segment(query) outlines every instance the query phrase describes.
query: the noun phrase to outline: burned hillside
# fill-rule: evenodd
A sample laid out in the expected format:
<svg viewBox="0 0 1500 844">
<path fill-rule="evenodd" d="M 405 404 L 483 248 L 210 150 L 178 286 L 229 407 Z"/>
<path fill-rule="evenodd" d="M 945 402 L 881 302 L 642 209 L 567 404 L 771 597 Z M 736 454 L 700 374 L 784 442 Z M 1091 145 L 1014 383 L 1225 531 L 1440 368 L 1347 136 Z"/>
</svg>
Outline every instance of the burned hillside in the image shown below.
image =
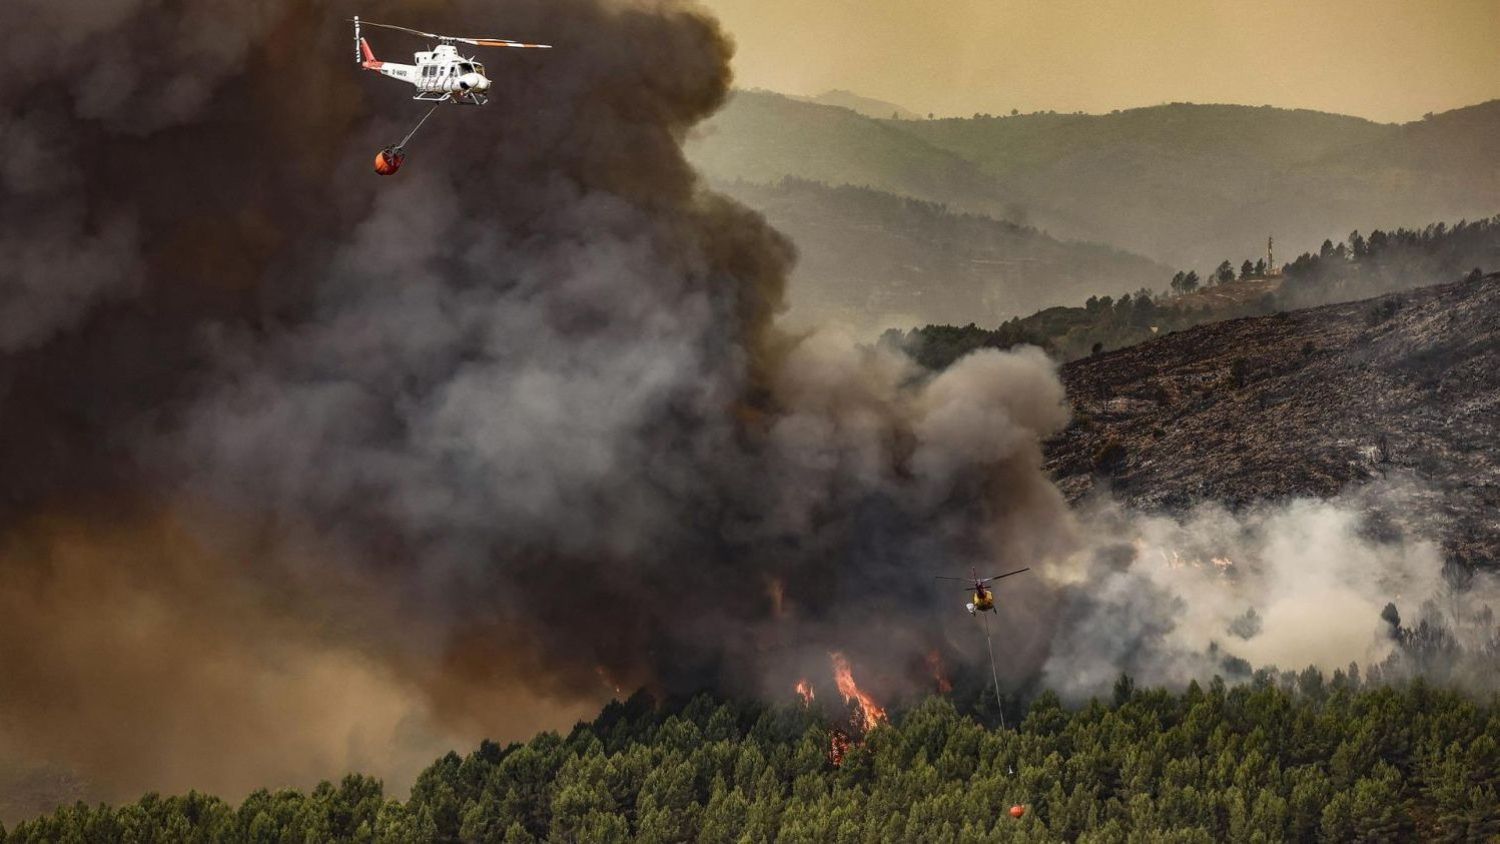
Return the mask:
<svg viewBox="0 0 1500 844">
<path fill-rule="evenodd" d="M 1132 506 L 1178 512 L 1202 500 L 1234 506 L 1308 496 L 1329 497 L 1349 486 L 1384 478 L 1409 478 L 1417 491 L 1408 503 L 1416 512 L 1403 513 L 1443 545 L 1449 559 L 1471 567 L 1493 568 L 1500 556 L 1500 331 L 1500 273 L 1480 279 L 1323 307 L 1205 325 L 1065 365 L 1062 374 L 1075 411 L 1071 426 L 1048 442 L 1046 465 L 1067 497 L 1076 502 L 1105 487 Z"/>
</svg>

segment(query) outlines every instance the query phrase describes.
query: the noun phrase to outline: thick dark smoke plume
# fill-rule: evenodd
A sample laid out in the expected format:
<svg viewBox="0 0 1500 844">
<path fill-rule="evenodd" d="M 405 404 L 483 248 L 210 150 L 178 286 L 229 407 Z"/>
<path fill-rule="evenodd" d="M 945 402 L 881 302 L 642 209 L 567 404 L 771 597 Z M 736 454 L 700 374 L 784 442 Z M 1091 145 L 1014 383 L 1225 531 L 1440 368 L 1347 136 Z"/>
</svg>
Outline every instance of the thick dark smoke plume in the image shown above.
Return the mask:
<svg viewBox="0 0 1500 844">
<path fill-rule="evenodd" d="M 238 791 L 367 769 L 400 786 L 428 755 L 485 734 L 512 737 L 586 713 L 620 689 L 785 695 L 802 675 L 827 684 L 829 650 L 846 652 L 862 684 L 891 695 L 928 683 L 924 655 L 935 649 L 976 662 L 985 650 L 956 590 L 937 589 L 930 575 L 1036 564 L 1035 577 L 1016 579 L 996 630 L 1008 683 L 1036 676 L 1083 694 L 1127 667 L 1156 682 L 1188 674 L 1209 637 L 1255 602 L 1225 600 L 1179 629 L 1170 581 L 1136 565 L 1166 528 L 1119 513 L 1080 525 L 1040 470 L 1040 441 L 1068 420 L 1054 366 L 1037 350 L 979 353 L 930 378 L 891 350 L 863 349 L 836 335 L 783 336 L 773 326 L 794 250 L 756 215 L 703 189 L 679 149 L 685 134 L 726 97 L 730 41 L 691 3 L 537 0 L 376 3 L 12 0 L 0 6 L 0 641 L 0 814 L 74 796 L 124 798 L 145 789 Z M 369 160 L 422 114 L 402 85 L 355 69 L 348 15 L 428 29 L 549 41 L 558 49 L 485 55 L 496 88 L 486 109 L 442 108 L 417 138 L 398 177 L 374 177 Z M 371 30 L 376 53 L 402 60 L 421 42 Z M 1226 520 L 1180 527 L 1202 541 Z M 1262 643 L 1290 635 L 1270 615 Z"/>
<path fill-rule="evenodd" d="M 550 0 L 406 4 L 21 1 L 0 10 L 0 238 L 0 439 L 5 624 L 0 641 L 0 727 L 19 782 L 27 762 L 78 773 L 87 796 L 121 796 L 143 788 L 237 790 L 365 764 L 387 774 L 456 735 L 523 730 L 623 689 L 779 691 L 838 645 L 872 665 L 877 648 L 926 649 L 935 635 L 909 574 L 1042 550 L 1062 504 L 1038 472 L 1038 437 L 1064 422 L 1061 386 L 1040 354 L 978 356 L 922 388 L 906 363 L 835 340 L 779 337 L 772 328 L 793 248 L 755 215 L 702 189 L 679 149 L 688 128 L 723 103 L 731 43 L 693 4 Z M 355 70 L 347 16 L 353 14 L 435 30 L 551 41 L 558 50 L 486 55 L 496 88 L 487 109 L 442 109 L 413 144 L 406 170 L 386 181 L 369 173 L 369 159 L 421 114 L 400 84 Z M 372 30 L 376 52 L 402 60 L 419 42 Z"/>
</svg>

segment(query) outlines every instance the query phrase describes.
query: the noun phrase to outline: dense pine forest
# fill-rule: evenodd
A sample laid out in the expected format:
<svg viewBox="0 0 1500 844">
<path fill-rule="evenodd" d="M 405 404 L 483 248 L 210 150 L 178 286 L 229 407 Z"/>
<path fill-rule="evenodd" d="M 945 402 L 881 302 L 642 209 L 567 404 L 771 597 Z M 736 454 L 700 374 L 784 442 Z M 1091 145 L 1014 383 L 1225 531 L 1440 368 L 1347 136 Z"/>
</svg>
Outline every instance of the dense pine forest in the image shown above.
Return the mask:
<svg viewBox="0 0 1500 844">
<path fill-rule="evenodd" d="M 505 747 L 487 741 L 465 757 L 451 752 L 423 772 L 406 802 L 389 799 L 378 781 L 354 774 L 311 790 L 258 791 L 236 807 L 212 796 L 147 797 L 121 808 L 79 805 L 18 825 L 0 840 L 7 844 L 30 842 L 517 842 L 544 841 L 754 842 L 1165 841 L 1492 841 L 1500 829 L 1500 699 L 1481 700 L 1416 681 L 1392 685 L 1363 681 L 1353 668 L 1332 674 L 1259 672 L 1249 684 L 1191 684 L 1183 693 L 1137 689 L 1122 676 L 1111 699 L 1068 708 L 1046 691 L 1031 701 L 1022 723 L 1000 730 L 960 713 L 948 698 L 927 698 L 857 738 L 838 702 L 774 707 L 706 697 L 660 706 L 643 694 L 607 707 L 594 722 Z"/>
</svg>

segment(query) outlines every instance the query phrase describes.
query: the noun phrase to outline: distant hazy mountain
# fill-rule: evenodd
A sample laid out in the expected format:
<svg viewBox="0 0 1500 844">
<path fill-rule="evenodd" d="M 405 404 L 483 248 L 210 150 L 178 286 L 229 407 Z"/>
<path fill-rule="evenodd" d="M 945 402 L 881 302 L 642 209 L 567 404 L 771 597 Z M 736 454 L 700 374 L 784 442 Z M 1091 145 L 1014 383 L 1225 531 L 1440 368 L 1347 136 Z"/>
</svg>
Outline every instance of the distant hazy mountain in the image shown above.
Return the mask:
<svg viewBox="0 0 1500 844">
<path fill-rule="evenodd" d="M 868 117 L 884 119 L 918 119 L 920 115 L 899 105 L 886 101 L 862 96 L 850 91 L 835 88 L 812 98 L 798 98 L 815 104 L 834 106 L 846 108 Z"/>
<path fill-rule="evenodd" d="M 897 128 L 899 122 L 879 122 L 844 108 L 799 101 L 773 93 L 738 91 L 727 106 L 696 131 L 686 147 L 693 162 L 714 181 L 746 181 L 770 184 L 790 176 L 836 185 L 857 185 L 945 203 L 965 210 L 1004 214 L 1004 199 L 998 181 L 968 160 Z"/>
<path fill-rule="evenodd" d="M 1110 247 L 1057 240 L 1036 230 L 980 216 L 954 213 L 941 206 L 868 189 L 788 179 L 773 185 L 737 181 L 717 186 L 766 215 L 771 223 L 794 239 L 801 255 L 791 283 L 789 322 L 792 326 L 839 322 L 868 337 L 886 328 L 937 323 L 996 325 L 1007 318 L 1054 305 L 1081 302 L 1092 294 L 1119 294 L 1162 285 L 1172 272 L 1160 264 Z"/>
<path fill-rule="evenodd" d="M 1033 209 L 1036 222 L 1060 234 L 1102 240 L 1187 267 L 1205 267 L 1227 256 L 1246 254 L 1269 233 L 1278 237 L 1286 258 L 1355 229 L 1417 225 L 1429 220 L 1489 216 L 1500 210 L 1500 100 L 1404 125 L 1378 124 L 1356 118 L 1300 110 L 1184 104 L 1132 110 L 1108 115 L 1030 115 L 1004 118 L 886 122 L 972 162 L 1000 181 L 1013 200 Z"/>
<path fill-rule="evenodd" d="M 1500 210 L 1500 100 L 1401 125 L 1380 124 L 1354 117 L 1262 107 L 1175 104 L 1100 115 L 1041 114 L 938 120 L 883 120 L 762 92 L 737 94 L 689 146 L 694 161 L 714 178 L 773 182 L 784 175 L 878 188 L 1035 225 L 1057 236 L 1104 242 L 1183 268 L 1209 269 L 1223 259 L 1257 253 L 1268 234 L 1276 236 L 1280 260 L 1356 229 L 1417 225 L 1431 220 L 1488 217 Z"/>
</svg>

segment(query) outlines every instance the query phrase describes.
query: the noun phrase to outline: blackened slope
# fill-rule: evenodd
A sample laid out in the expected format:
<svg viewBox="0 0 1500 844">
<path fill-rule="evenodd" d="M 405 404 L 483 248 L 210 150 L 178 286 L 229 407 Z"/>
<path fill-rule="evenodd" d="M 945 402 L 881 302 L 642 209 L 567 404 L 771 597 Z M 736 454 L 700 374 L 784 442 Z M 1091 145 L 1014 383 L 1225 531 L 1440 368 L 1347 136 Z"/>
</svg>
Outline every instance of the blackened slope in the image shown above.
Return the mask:
<svg viewBox="0 0 1500 844">
<path fill-rule="evenodd" d="M 1346 486 L 1404 470 L 1428 486 L 1443 541 L 1456 559 L 1492 566 L 1500 554 L 1500 373 L 1500 275 L 1478 281 L 1440 286 L 1363 301 L 1206 325 L 1065 366 L 1064 378 L 1075 409 L 1075 422 L 1048 444 L 1047 466 L 1067 496 L 1075 501 L 1103 484 L 1134 505 L 1177 509 L 1205 499 L 1234 505 L 1299 496 L 1329 496 Z"/>
</svg>

